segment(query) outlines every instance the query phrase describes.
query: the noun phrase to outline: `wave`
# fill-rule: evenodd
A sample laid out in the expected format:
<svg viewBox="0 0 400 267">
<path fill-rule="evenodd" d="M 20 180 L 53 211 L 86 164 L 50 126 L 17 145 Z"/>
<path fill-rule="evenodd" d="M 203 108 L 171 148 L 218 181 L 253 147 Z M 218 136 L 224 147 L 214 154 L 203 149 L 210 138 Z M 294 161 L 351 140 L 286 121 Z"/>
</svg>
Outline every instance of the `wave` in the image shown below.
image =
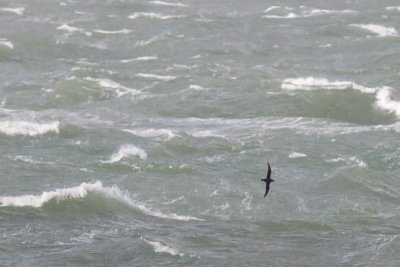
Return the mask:
<svg viewBox="0 0 400 267">
<path fill-rule="evenodd" d="M 97 193 L 104 197 L 116 200 L 136 210 L 139 210 L 148 215 L 164 219 L 170 219 L 183 221 L 198 220 L 202 220 L 196 217 L 179 215 L 172 213 L 163 213 L 159 211 L 150 209 L 146 205 L 136 201 L 130 197 L 129 193 L 121 190 L 115 185 L 107 187 L 103 185 L 101 181 L 97 181 L 92 183 L 82 183 L 78 186 L 67 188 L 63 188 L 52 191 L 46 191 L 39 195 L 4 196 L 0 196 L 0 206 L 5 207 L 28 207 L 39 208 L 44 206 L 51 201 L 55 201 L 58 203 L 65 201 L 77 199 L 83 199 L 92 193 Z"/>
<path fill-rule="evenodd" d="M 10 49 L 13 49 L 14 48 L 14 44 L 10 41 L 8 39 L 0 38 L 0 46 L 4 46 Z"/>
<path fill-rule="evenodd" d="M 87 31 L 82 28 L 79 28 L 71 26 L 65 23 L 63 24 L 56 29 L 66 31 L 71 34 L 72 33 L 76 32 L 84 34 L 87 36 L 91 36 L 92 34 L 92 33 Z"/>
<path fill-rule="evenodd" d="M 144 137 L 151 137 L 149 138 L 156 137 L 162 137 L 168 140 L 169 140 L 177 136 L 173 131 L 166 129 L 124 129 L 124 131 L 132 134 L 137 136 Z"/>
<path fill-rule="evenodd" d="M 281 85 L 281 89 L 292 90 L 313 90 L 326 89 L 343 90 L 353 88 L 364 93 L 374 93 L 378 90 L 375 88 L 369 88 L 358 84 L 353 82 L 345 81 L 330 81 L 326 78 L 304 77 L 300 77 L 298 78 L 289 78 L 284 80 Z"/>
<path fill-rule="evenodd" d="M 57 121 L 49 123 L 40 123 L 24 121 L 0 121 L 0 132 L 10 136 L 21 135 L 33 136 L 42 135 L 49 133 L 59 133 L 59 122 Z"/>
<path fill-rule="evenodd" d="M 56 164 L 54 162 L 42 161 L 34 159 L 32 156 L 18 155 L 14 157 L 13 160 L 20 161 L 33 164 L 47 164 L 52 165 Z"/>
<path fill-rule="evenodd" d="M 294 159 L 295 158 L 302 158 L 307 157 L 307 155 L 303 153 L 297 152 L 291 152 L 288 156 L 288 158 Z"/>
<path fill-rule="evenodd" d="M 144 73 L 139 73 L 135 76 L 143 78 L 159 80 L 166 81 L 171 81 L 176 79 L 176 77 L 174 76 L 170 76 L 160 75 Z"/>
<path fill-rule="evenodd" d="M 110 31 L 97 29 L 98 30 L 94 30 L 95 33 L 106 34 L 128 34 L 132 32 L 131 30 L 127 29 L 118 30 L 114 31 Z"/>
<path fill-rule="evenodd" d="M 127 18 L 134 20 L 132 19 L 144 18 L 148 18 L 164 20 L 173 19 L 185 18 L 187 16 L 181 15 L 164 15 L 159 13 L 147 12 L 136 12 L 132 14 Z"/>
<path fill-rule="evenodd" d="M 24 15 L 25 9 L 26 8 L 1 8 L 0 11 L 4 12 L 8 12 L 16 14 L 21 16 Z"/>
<path fill-rule="evenodd" d="M 332 159 L 325 161 L 329 163 L 335 163 L 342 162 L 349 163 L 347 164 L 354 163 L 351 165 L 361 168 L 366 168 L 367 166 L 367 165 L 364 161 L 359 159 L 355 157 L 339 157 Z"/>
<path fill-rule="evenodd" d="M 128 145 L 124 145 L 119 148 L 118 152 L 117 152 L 113 154 L 112 155 L 109 160 L 105 161 L 101 161 L 104 163 L 114 163 L 118 162 L 127 157 L 132 156 L 137 156 L 141 159 L 143 160 L 147 159 L 147 153 L 143 150 L 141 148 L 135 147 L 137 146 L 126 144 Z"/>
<path fill-rule="evenodd" d="M 189 89 L 198 91 L 199 90 L 209 90 L 209 88 L 205 88 L 199 85 L 191 84 L 189 87 Z"/>
<path fill-rule="evenodd" d="M 146 243 L 151 246 L 155 253 L 165 253 L 169 254 L 173 256 L 178 256 L 183 257 L 184 255 L 185 254 L 180 252 L 176 249 L 171 247 L 161 243 L 161 242 L 156 241 L 152 241 L 147 239 L 143 237 L 141 237 L 141 241 L 142 240 Z"/>
<path fill-rule="evenodd" d="M 86 77 L 85 80 L 90 81 L 96 82 L 98 85 L 106 89 L 112 89 L 117 93 L 118 97 L 128 94 L 135 95 L 140 93 L 141 92 L 137 90 L 129 87 L 124 86 L 116 82 L 109 79 L 102 79 L 98 78 Z"/>
<path fill-rule="evenodd" d="M 382 26 L 384 25 L 370 24 L 350 24 L 350 26 L 361 28 L 361 29 L 369 31 L 379 36 L 380 37 L 395 37 L 399 36 L 399 35 L 396 29 L 392 27 Z"/>
<path fill-rule="evenodd" d="M 173 2 L 157 1 L 150 1 L 150 3 L 157 5 L 165 6 L 182 7 L 188 7 L 190 6 L 179 2 Z"/>
<path fill-rule="evenodd" d="M 292 78 L 286 79 L 281 83 L 281 88 L 287 90 L 314 90 L 327 89 L 340 90 L 351 89 L 359 91 L 363 93 L 370 94 L 375 94 L 376 99 L 375 104 L 377 107 L 390 113 L 394 113 L 400 119 L 400 101 L 396 101 L 391 99 L 392 93 L 392 88 L 387 86 L 379 87 L 372 88 L 363 86 L 353 82 L 347 81 L 330 81 L 325 78 L 303 77 L 298 78 Z"/>
<path fill-rule="evenodd" d="M 263 16 L 263 18 L 275 19 L 290 19 L 303 18 L 307 18 L 326 15 L 357 14 L 358 12 L 354 10 L 349 9 L 341 10 L 337 10 L 319 9 L 307 7 L 302 6 L 300 11 L 299 12 L 299 13 L 292 12 L 293 8 L 288 7 L 276 6 L 271 6 L 264 11 L 264 13 L 268 13 L 269 14 Z M 272 10 L 276 14 L 270 14 Z"/>
<path fill-rule="evenodd" d="M 189 134 L 196 138 L 204 138 L 213 137 L 217 138 L 228 139 L 228 137 L 224 135 L 216 133 L 216 132 L 208 130 L 204 130 L 200 131 L 193 131 L 189 132 Z"/>
<path fill-rule="evenodd" d="M 131 59 L 120 60 L 121 63 L 125 63 L 141 61 L 147 61 L 158 60 L 158 57 L 156 56 L 141 56 L 143 57 L 139 57 Z"/>
<path fill-rule="evenodd" d="M 385 10 L 395 10 L 399 12 L 400 12 L 400 6 L 389 6 L 385 8 L 387 9 Z"/>
</svg>

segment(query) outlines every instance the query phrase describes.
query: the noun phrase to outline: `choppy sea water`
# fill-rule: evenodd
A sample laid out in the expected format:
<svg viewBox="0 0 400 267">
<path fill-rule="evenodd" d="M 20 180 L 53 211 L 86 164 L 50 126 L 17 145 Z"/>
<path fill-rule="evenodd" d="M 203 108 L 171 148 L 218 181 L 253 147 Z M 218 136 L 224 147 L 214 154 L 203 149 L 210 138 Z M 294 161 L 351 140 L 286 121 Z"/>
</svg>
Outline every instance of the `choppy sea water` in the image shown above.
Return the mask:
<svg viewBox="0 0 400 267">
<path fill-rule="evenodd" d="M 400 47 L 400 7 L 398 1 L 367 0 L 363 1 L 196 1 L 192 0 L 168 1 L 113 0 L 103 1 L 0 1 L 0 214 L 0 266 L 398 266 L 400 259 L 400 138 Z M 274 182 L 267 197 L 263 199 L 264 185 L 259 179 L 265 177 L 267 160 L 271 165 Z"/>
</svg>

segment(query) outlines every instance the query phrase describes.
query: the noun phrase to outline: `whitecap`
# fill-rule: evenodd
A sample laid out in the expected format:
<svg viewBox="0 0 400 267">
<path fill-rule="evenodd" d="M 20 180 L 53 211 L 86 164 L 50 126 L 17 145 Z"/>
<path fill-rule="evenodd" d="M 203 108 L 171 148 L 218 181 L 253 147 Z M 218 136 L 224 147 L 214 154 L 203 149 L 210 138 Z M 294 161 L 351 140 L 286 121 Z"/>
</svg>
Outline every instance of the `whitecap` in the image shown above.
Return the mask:
<svg viewBox="0 0 400 267">
<path fill-rule="evenodd" d="M 179 2 L 173 2 L 157 1 L 150 1 L 150 3 L 157 5 L 165 6 L 182 7 L 188 7 L 190 6 Z"/>
<path fill-rule="evenodd" d="M 148 79 L 152 79 L 166 81 L 171 81 L 176 79 L 176 77 L 174 76 L 159 75 L 153 74 L 143 73 L 139 73 L 135 76 Z"/>
<path fill-rule="evenodd" d="M 178 250 L 174 248 L 161 243 L 161 242 L 156 241 L 152 241 L 147 239 L 143 237 L 141 237 L 141 241 L 142 240 L 146 243 L 151 246 L 155 253 L 165 253 L 169 254 L 173 256 L 178 256 L 183 257 L 184 255 L 185 254 L 178 251 Z"/>
<path fill-rule="evenodd" d="M 0 46 L 4 46 L 10 49 L 13 49 L 14 48 L 14 44 L 10 41 L 9 40 L 4 38 L 0 38 Z"/>
<path fill-rule="evenodd" d="M 53 162 L 39 161 L 40 160 L 33 159 L 33 157 L 32 156 L 18 155 L 14 157 L 13 160 L 20 161 L 33 164 L 48 164 L 52 165 L 56 163 Z"/>
<path fill-rule="evenodd" d="M 303 77 L 293 78 L 286 79 L 281 83 L 281 88 L 287 90 L 315 90 L 328 89 L 337 90 L 352 89 L 363 93 L 370 94 L 375 94 L 376 99 L 375 104 L 377 107 L 390 113 L 394 113 L 398 117 L 400 118 L 400 101 L 396 101 L 391 99 L 392 93 L 392 88 L 387 86 L 370 88 L 353 82 L 347 81 L 330 81 L 325 78 Z"/>
<path fill-rule="evenodd" d="M 371 88 L 365 87 L 356 83 L 347 81 L 330 81 L 326 78 L 304 77 L 299 77 L 297 78 L 289 78 L 284 80 L 281 85 L 281 89 L 292 90 L 310 90 L 329 89 L 342 90 L 351 88 L 355 89 L 364 93 L 375 93 L 377 88 Z"/>
<path fill-rule="evenodd" d="M 134 95 L 138 94 L 141 92 L 137 90 L 129 87 L 124 86 L 116 82 L 109 79 L 104 79 L 88 77 L 83 78 L 88 81 L 92 81 L 97 83 L 100 86 L 106 89 L 111 89 L 117 93 L 118 97 L 122 96 L 129 93 L 129 94 Z"/>
<path fill-rule="evenodd" d="M 118 30 L 112 31 L 97 29 L 98 30 L 94 30 L 94 32 L 102 34 L 128 34 L 132 32 L 131 30 L 127 29 Z"/>
<path fill-rule="evenodd" d="M 302 16 L 296 14 L 292 12 L 291 12 L 286 15 L 269 15 L 263 16 L 263 18 L 278 19 L 289 19 L 298 18 Z"/>
<path fill-rule="evenodd" d="M 163 39 L 165 37 L 161 36 L 156 36 L 154 37 L 153 37 L 148 40 L 137 41 L 136 44 L 138 46 L 146 46 L 152 43 Z"/>
<path fill-rule="evenodd" d="M 59 122 L 57 121 L 52 122 L 48 123 L 41 123 L 25 121 L 11 121 L 8 120 L 4 121 L 0 121 L 0 132 L 10 136 L 21 135 L 33 136 L 42 135 L 49 133 L 59 133 Z"/>
<path fill-rule="evenodd" d="M 353 163 L 352 165 L 353 165 L 360 168 L 366 168 L 367 166 L 367 164 L 363 161 L 355 157 L 338 157 L 333 159 L 327 160 L 326 161 L 326 162 L 331 163 L 336 163 L 340 162 Z"/>
<path fill-rule="evenodd" d="M 146 12 L 136 12 L 132 14 L 127 18 L 134 20 L 134 19 L 143 18 L 148 18 L 164 20 L 173 19 L 185 18 L 187 16 L 181 15 L 164 15 L 160 13 Z"/>
<path fill-rule="evenodd" d="M 307 155 L 303 153 L 297 152 L 292 152 L 287 156 L 292 159 L 296 158 L 300 158 L 307 157 Z"/>
<path fill-rule="evenodd" d="M 357 14 L 358 12 L 354 10 L 349 9 L 341 10 L 316 9 L 314 8 L 306 7 L 302 6 L 300 11 L 297 13 L 291 12 L 294 8 L 276 6 L 272 6 L 264 11 L 266 12 L 264 13 L 269 13 L 274 10 L 280 9 L 287 14 L 282 14 L 282 12 L 279 13 L 281 14 L 268 14 L 262 17 L 264 18 L 275 19 L 290 19 L 303 18 L 307 18 L 326 15 Z"/>
<path fill-rule="evenodd" d="M 263 12 L 267 13 L 271 11 L 276 9 L 280 9 L 282 7 L 278 6 L 272 6 L 268 8 Z"/>
<path fill-rule="evenodd" d="M 22 7 L 20 8 L 1 8 L 0 11 L 13 13 L 21 16 L 24 15 L 25 10 L 26 9 Z"/>
<path fill-rule="evenodd" d="M 63 24 L 56 29 L 66 31 L 69 33 L 73 33 L 76 32 L 84 34 L 91 37 L 92 33 L 84 30 L 84 29 L 71 26 L 65 23 Z"/>
<path fill-rule="evenodd" d="M 399 12 L 400 12 L 400 6 L 389 6 L 385 8 L 387 9 L 385 10 L 395 10 Z"/>
<path fill-rule="evenodd" d="M 177 136 L 174 132 L 168 129 L 155 129 L 151 128 L 149 129 L 124 129 L 124 131 L 132 134 L 137 136 L 144 137 L 161 137 L 165 139 L 169 140 Z"/>
<path fill-rule="evenodd" d="M 110 159 L 106 161 L 101 161 L 104 163 L 114 163 L 118 162 L 127 157 L 132 156 L 136 156 L 143 160 L 146 160 L 147 158 L 147 154 L 144 150 L 133 145 L 127 144 L 126 145 L 122 145 L 117 152 L 111 155 Z"/>
<path fill-rule="evenodd" d="M 379 36 L 380 37 L 394 37 L 398 36 L 398 33 L 396 29 L 392 27 L 382 26 L 384 25 L 370 24 L 350 24 L 350 26 L 361 28 L 361 29 L 366 30 L 375 34 Z"/>
<path fill-rule="evenodd" d="M 217 137 L 218 138 L 227 139 L 227 136 L 215 133 L 215 132 L 208 130 L 204 130 L 202 131 L 198 131 L 189 133 L 194 137 L 199 138 Z"/>
<path fill-rule="evenodd" d="M 198 220 L 203 220 L 196 217 L 179 215 L 172 213 L 163 213 L 159 211 L 150 209 L 146 205 L 136 201 L 130 197 L 129 193 L 121 190 L 115 185 L 107 187 L 103 185 L 101 181 L 97 181 L 92 183 L 82 183 L 78 186 L 67 188 L 56 189 L 52 191 L 46 191 L 38 195 L 30 195 L 30 194 L 18 196 L 0 196 L 0 206 L 7 207 L 7 206 L 20 207 L 29 207 L 38 208 L 52 200 L 59 202 L 64 200 L 73 199 L 81 199 L 86 197 L 91 192 L 99 193 L 105 197 L 117 200 L 118 201 L 135 209 L 139 210 L 148 215 L 164 219 L 170 219 L 183 221 Z"/>
<path fill-rule="evenodd" d="M 199 85 L 191 84 L 189 87 L 189 89 L 194 90 L 208 90 L 208 88 L 205 88 Z"/>
<path fill-rule="evenodd" d="M 137 61 L 141 62 L 142 61 L 147 61 L 158 60 L 158 57 L 156 56 L 141 56 L 143 57 L 139 57 L 131 59 L 120 60 L 121 63 L 138 62 Z"/>
<path fill-rule="evenodd" d="M 375 102 L 376 106 L 391 113 L 393 113 L 398 117 L 400 118 L 400 101 L 391 100 L 392 88 L 388 87 L 383 87 L 382 89 L 377 92 L 376 97 L 377 101 Z"/>
</svg>

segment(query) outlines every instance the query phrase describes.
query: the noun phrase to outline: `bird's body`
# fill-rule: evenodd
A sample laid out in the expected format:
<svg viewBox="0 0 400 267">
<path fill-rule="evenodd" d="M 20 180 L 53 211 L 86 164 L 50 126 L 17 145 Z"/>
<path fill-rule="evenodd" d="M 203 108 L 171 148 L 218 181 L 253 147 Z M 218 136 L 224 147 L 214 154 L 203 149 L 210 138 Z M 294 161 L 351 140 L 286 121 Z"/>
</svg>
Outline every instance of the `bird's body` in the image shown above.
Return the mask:
<svg viewBox="0 0 400 267">
<path fill-rule="evenodd" d="M 267 177 L 263 179 L 260 180 L 266 183 L 266 190 L 264 196 L 265 198 L 266 196 L 267 195 L 270 188 L 270 183 L 275 181 L 272 179 L 271 178 L 271 169 L 269 163 L 266 164 L 268 164 L 268 168 Z"/>
</svg>

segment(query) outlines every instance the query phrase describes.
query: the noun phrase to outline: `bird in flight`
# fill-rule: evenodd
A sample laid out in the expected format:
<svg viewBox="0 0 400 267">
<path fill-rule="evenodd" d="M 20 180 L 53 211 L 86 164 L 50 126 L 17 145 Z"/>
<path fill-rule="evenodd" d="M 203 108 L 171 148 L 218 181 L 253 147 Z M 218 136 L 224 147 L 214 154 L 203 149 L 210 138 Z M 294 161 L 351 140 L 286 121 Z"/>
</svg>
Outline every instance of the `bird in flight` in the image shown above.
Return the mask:
<svg viewBox="0 0 400 267">
<path fill-rule="evenodd" d="M 266 183 L 266 190 L 264 195 L 264 199 L 268 193 L 270 187 L 270 183 L 275 181 L 272 179 L 271 178 L 271 169 L 269 164 L 267 161 L 268 167 L 267 177 L 263 179 L 260 180 Z"/>
</svg>

